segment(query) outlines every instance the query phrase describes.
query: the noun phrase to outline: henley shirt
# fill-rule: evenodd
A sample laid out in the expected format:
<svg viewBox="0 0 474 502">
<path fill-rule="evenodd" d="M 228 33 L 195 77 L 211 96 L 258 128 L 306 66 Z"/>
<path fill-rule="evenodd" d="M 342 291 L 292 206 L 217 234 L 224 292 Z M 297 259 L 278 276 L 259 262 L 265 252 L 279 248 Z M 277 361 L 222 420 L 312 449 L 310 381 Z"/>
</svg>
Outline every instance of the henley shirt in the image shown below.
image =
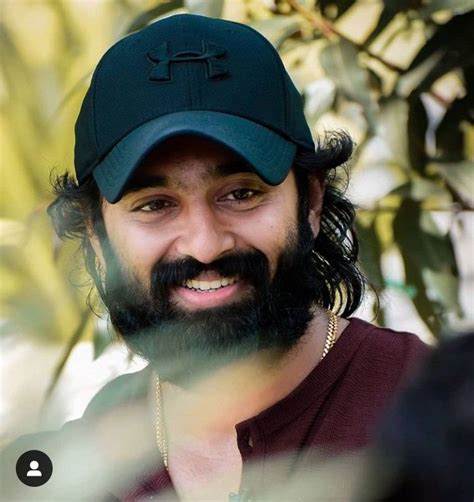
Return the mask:
<svg viewBox="0 0 474 502">
<path fill-rule="evenodd" d="M 314 460 L 313 449 L 321 456 L 343 454 L 355 451 L 367 446 L 380 418 L 397 395 L 412 370 L 430 350 L 416 335 L 378 327 L 354 317 L 350 322 L 328 354 L 290 394 L 263 412 L 236 425 L 237 443 L 243 462 L 240 492 L 250 499 L 254 493 L 265 492 L 284 478 L 309 465 Z M 167 500 L 178 498 L 167 470 L 162 465 L 124 496 L 123 500 L 130 502 L 166 491 Z M 285 461 L 276 468 L 266 469 L 266 461 L 276 457 L 280 458 L 284 453 Z"/>
</svg>

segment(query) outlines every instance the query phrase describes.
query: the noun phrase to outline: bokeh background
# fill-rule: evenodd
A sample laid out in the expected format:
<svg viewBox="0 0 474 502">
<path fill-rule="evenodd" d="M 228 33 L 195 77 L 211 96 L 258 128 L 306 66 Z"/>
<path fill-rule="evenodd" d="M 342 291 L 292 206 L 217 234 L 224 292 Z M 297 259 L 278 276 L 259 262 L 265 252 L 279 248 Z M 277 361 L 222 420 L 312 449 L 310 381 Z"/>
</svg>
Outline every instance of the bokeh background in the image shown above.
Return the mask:
<svg viewBox="0 0 474 502">
<path fill-rule="evenodd" d="M 108 327 L 106 316 L 94 316 L 86 302 L 91 286 L 83 270 L 77 243 L 58 241 L 44 211 L 51 200 L 50 175 L 73 169 L 74 122 L 97 60 L 115 41 L 162 16 L 185 11 L 243 22 L 260 31 L 275 45 L 304 99 L 306 115 L 316 138 L 327 130 L 342 128 L 350 132 L 359 146 L 350 164 L 348 194 L 357 205 L 362 268 L 381 294 L 380 310 L 371 294 L 356 315 L 382 325 L 414 332 L 429 343 L 474 326 L 474 267 L 472 257 L 474 238 L 474 128 L 473 124 L 474 42 L 474 0 L 0 0 L 0 100 L 1 106 L 0 139 L 1 176 L 0 251 L 0 441 L 5 441 L 28 431 L 58 427 L 67 420 L 80 416 L 88 401 L 104 383 L 119 374 L 140 369 L 145 364 L 129 355 Z"/>
</svg>

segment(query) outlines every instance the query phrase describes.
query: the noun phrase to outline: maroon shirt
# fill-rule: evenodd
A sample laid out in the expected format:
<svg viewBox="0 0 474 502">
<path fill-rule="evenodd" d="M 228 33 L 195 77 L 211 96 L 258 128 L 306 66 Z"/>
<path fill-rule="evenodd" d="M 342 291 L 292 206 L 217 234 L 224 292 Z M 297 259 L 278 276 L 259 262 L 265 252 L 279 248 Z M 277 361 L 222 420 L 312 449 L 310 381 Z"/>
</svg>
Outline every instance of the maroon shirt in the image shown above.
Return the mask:
<svg viewBox="0 0 474 502">
<path fill-rule="evenodd" d="M 303 382 L 286 397 L 258 415 L 236 425 L 238 447 L 243 460 L 241 492 L 252 494 L 269 489 L 276 482 L 304 467 L 312 460 L 311 450 L 317 450 L 318 454 L 338 454 L 357 450 L 367 445 L 380 418 L 398 392 L 412 369 L 430 350 L 415 335 L 377 327 L 359 319 L 353 318 L 325 359 L 313 369 Z M 167 490 L 167 499 L 177 496 L 168 473 L 163 466 L 146 478 L 122 498 L 128 502 Z M 266 461 L 284 453 L 286 460 L 278 469 L 266 469 Z"/>
</svg>

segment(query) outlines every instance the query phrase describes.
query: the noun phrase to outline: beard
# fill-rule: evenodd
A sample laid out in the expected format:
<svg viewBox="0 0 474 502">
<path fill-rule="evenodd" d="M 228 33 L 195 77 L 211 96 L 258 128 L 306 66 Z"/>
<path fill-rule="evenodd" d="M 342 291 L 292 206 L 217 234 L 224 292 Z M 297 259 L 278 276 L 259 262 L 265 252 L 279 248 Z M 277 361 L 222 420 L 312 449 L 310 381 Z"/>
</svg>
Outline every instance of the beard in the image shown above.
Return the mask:
<svg viewBox="0 0 474 502">
<path fill-rule="evenodd" d="M 160 261 L 153 267 L 149 286 L 145 286 L 132 271 L 126 269 L 106 238 L 100 238 L 107 266 L 102 299 L 109 312 L 111 322 L 130 350 L 147 360 L 163 379 L 182 385 L 227 364 L 262 351 L 272 351 L 276 356 L 286 354 L 304 334 L 312 317 L 312 307 L 319 299 L 321 290 L 312 255 L 314 239 L 309 222 L 300 218 L 298 229 L 291 232 L 277 261 L 275 273 L 271 276 L 269 262 L 265 255 L 256 249 L 226 255 L 206 265 L 190 257 L 168 262 Z M 223 278 L 236 276 L 248 285 L 245 294 L 236 301 L 222 306 L 192 310 L 183 309 L 172 300 L 171 291 L 205 271 L 218 272 Z"/>
</svg>

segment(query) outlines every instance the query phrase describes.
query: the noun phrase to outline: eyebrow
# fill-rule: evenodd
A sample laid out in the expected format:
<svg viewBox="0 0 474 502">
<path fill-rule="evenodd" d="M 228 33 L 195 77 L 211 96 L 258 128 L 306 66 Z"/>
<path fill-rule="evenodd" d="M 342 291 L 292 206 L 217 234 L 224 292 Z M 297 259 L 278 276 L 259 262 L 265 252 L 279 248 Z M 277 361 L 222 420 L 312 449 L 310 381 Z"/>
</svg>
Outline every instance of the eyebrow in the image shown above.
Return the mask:
<svg viewBox="0 0 474 502">
<path fill-rule="evenodd" d="M 168 176 L 160 175 L 150 175 L 138 178 L 134 178 L 126 188 L 123 194 L 123 196 L 148 188 L 162 187 L 166 188 L 172 185 Z M 247 162 L 243 160 L 232 160 L 234 161 L 225 162 L 216 166 L 209 175 L 211 179 L 216 180 L 235 174 L 242 173 L 251 173 L 256 174 L 254 168 Z"/>
<path fill-rule="evenodd" d="M 226 162 L 216 166 L 212 175 L 214 179 L 216 179 L 240 173 L 252 173 L 256 174 L 254 168 L 247 162 L 243 160 L 235 160 Z"/>
<path fill-rule="evenodd" d="M 169 181 L 166 176 L 154 175 L 148 175 L 150 176 L 142 177 L 137 179 L 133 179 L 129 184 L 124 191 L 123 196 L 148 188 L 163 187 L 169 187 Z"/>
</svg>

